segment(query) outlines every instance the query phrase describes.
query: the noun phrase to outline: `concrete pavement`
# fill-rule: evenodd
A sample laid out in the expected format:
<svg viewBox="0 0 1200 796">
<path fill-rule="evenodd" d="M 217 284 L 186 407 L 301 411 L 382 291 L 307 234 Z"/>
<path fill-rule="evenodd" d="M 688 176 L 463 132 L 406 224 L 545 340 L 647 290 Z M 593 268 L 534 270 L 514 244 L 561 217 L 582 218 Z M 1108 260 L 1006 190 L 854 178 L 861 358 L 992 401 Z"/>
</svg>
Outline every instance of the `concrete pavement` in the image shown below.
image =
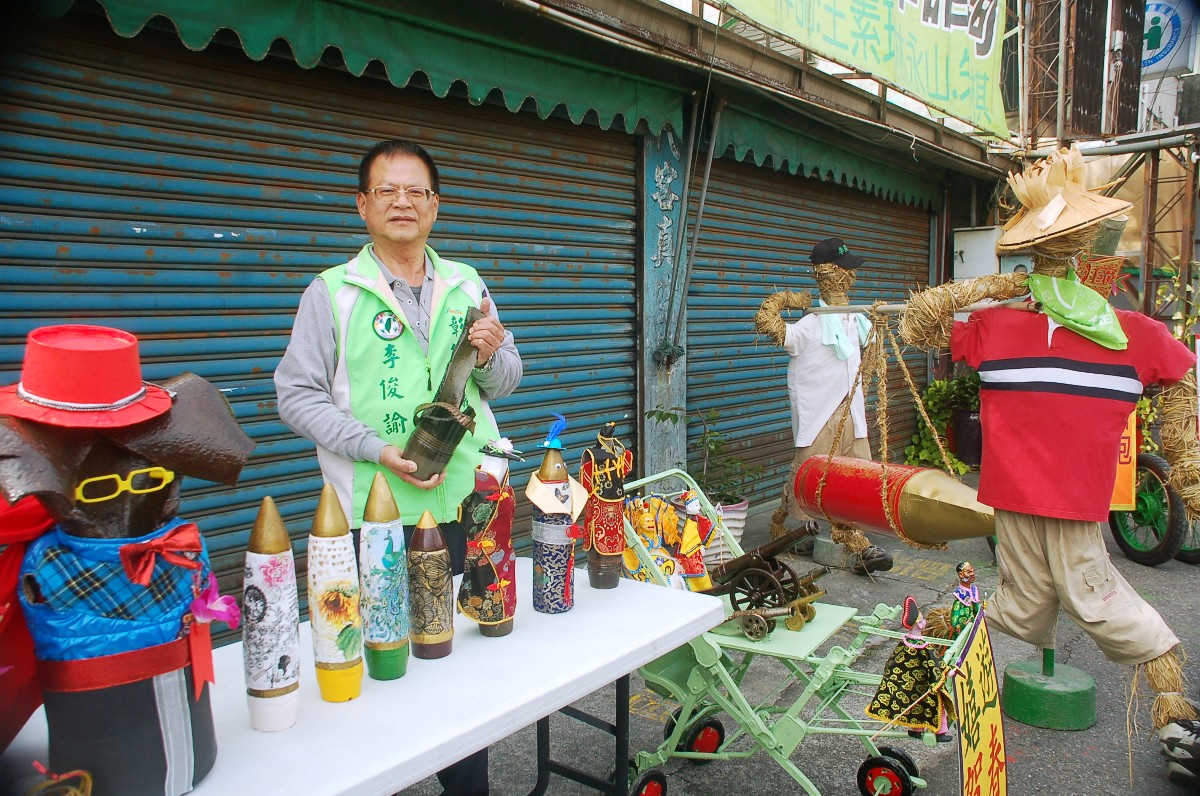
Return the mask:
<svg viewBox="0 0 1200 796">
<path fill-rule="evenodd" d="M 1173 796 L 1191 791 L 1168 782 L 1147 715 L 1150 702 L 1145 686 L 1135 706 L 1132 742 L 1127 742 L 1127 691 L 1133 670 L 1106 661 L 1087 635 L 1063 615 L 1060 622 L 1057 661 L 1083 670 L 1096 679 L 1098 721 L 1090 730 L 1055 733 L 1005 720 L 1010 795 L 1094 796 L 1105 795 Z M 954 563 L 968 558 L 976 565 L 979 588 L 991 593 L 999 578 L 985 539 L 956 542 L 944 551 L 916 550 L 891 537 L 872 535 L 871 540 L 894 554 L 894 569 L 868 577 L 834 570 L 819 584 L 828 591 L 827 602 L 853 606 L 866 613 L 877 603 L 898 604 L 911 593 L 922 606 L 948 605 L 955 582 Z M 1109 552 L 1116 567 L 1164 616 L 1193 657 L 1184 666 L 1190 682 L 1189 696 L 1196 698 L 1200 679 L 1200 568 L 1173 561 L 1152 569 L 1129 562 L 1109 537 Z M 746 759 L 695 765 L 674 759 L 665 765 L 670 796 L 749 796 L 802 793 L 801 789 L 770 757 L 761 752 Z M 791 758 L 826 796 L 851 796 L 859 792 L 854 780 L 865 753 L 858 739 L 814 736 L 801 743 Z M 535 782 L 535 737 L 533 727 L 521 728 L 491 750 L 491 779 L 493 796 L 528 794 Z M 603 777 L 611 766 L 611 737 L 557 714 L 551 719 L 553 756 Z M 631 750 L 652 750 L 662 741 L 664 720 L 676 706 L 648 690 L 635 674 L 631 688 Z M 930 786 L 918 792 L 927 796 L 955 796 L 959 793 L 957 744 L 944 744 L 930 749 L 915 741 L 895 743 L 915 758 Z M 1039 651 L 1027 644 L 998 633 L 991 634 L 999 673 L 1011 662 L 1041 659 Z M 769 510 L 750 516 L 742 543 L 747 550 L 768 539 Z M 893 645 L 882 639 L 859 661 L 857 669 L 880 672 Z M 575 704 L 599 716 L 613 716 L 612 687 Z M 564 796 L 596 792 L 553 776 L 547 793 Z M 442 791 L 432 777 L 402 792 L 407 796 L 435 796 Z M 843 701 L 852 714 L 860 716 L 867 699 Z M 813 565 L 810 558 L 796 558 L 794 567 L 802 572 Z M 753 667 L 746 689 L 767 688 L 768 682 L 755 683 Z M 834 639 L 844 644 L 851 636 L 838 634 Z"/>
</svg>

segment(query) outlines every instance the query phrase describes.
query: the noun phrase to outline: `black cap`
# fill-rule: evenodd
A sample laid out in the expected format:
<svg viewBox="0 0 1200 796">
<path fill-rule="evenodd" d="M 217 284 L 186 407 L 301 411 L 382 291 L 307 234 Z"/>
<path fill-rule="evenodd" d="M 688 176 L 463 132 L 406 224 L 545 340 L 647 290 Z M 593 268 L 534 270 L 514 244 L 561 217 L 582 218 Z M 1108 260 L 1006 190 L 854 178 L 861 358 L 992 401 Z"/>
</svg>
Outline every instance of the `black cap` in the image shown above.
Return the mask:
<svg viewBox="0 0 1200 796">
<path fill-rule="evenodd" d="M 850 269 L 857 267 L 865 262 L 864 258 L 851 254 L 842 240 L 838 238 L 828 238 L 816 244 L 813 248 L 810 260 L 813 264 L 822 264 L 831 263 L 843 268 Z"/>
</svg>

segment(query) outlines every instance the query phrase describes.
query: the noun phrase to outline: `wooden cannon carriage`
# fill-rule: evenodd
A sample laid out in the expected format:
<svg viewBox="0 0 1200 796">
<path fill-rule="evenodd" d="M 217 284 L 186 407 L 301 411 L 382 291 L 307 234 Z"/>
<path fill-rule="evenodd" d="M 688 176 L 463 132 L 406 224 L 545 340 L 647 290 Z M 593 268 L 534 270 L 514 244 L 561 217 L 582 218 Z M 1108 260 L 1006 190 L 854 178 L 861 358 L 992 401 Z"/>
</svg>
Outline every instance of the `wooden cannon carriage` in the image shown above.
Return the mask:
<svg viewBox="0 0 1200 796">
<path fill-rule="evenodd" d="M 735 612 L 782 607 L 797 600 L 817 593 L 816 580 L 829 571 L 828 567 L 818 566 L 802 577 L 778 557 L 809 533 L 802 528 L 770 541 L 738 557 L 712 568 L 709 573 L 714 585 L 705 592 L 717 596 L 728 595 L 731 606 Z"/>
</svg>

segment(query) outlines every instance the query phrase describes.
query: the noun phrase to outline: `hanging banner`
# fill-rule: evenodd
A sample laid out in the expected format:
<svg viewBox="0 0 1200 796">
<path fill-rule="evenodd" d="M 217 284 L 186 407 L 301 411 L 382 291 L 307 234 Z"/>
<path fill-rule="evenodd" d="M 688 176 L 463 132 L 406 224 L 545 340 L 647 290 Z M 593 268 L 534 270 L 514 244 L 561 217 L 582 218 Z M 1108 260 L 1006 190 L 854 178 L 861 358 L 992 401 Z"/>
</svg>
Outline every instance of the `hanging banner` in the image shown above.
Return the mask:
<svg viewBox="0 0 1200 796">
<path fill-rule="evenodd" d="M 970 639 L 954 673 L 955 699 L 958 713 L 960 765 L 960 791 L 963 796 L 1007 796 L 1007 779 L 1003 719 L 1000 706 L 998 680 L 985 618 L 986 608 L 976 616 Z"/>
<path fill-rule="evenodd" d="M 1005 4 L 999 0 L 771 0 L 736 0 L 731 4 L 745 17 L 788 38 L 818 55 L 859 69 L 908 91 L 925 102 L 1002 137 L 1009 136 L 1000 90 L 1001 41 L 1005 20 Z"/>
</svg>

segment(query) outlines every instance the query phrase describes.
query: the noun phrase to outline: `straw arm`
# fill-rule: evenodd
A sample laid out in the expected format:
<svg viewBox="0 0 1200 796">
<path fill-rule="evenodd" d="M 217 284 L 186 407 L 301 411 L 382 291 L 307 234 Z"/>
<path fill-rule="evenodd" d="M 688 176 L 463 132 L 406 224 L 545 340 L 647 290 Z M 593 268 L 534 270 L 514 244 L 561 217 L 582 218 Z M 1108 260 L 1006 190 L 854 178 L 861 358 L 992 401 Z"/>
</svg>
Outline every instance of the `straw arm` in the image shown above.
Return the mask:
<svg viewBox="0 0 1200 796">
<path fill-rule="evenodd" d="M 813 307 L 808 310 L 808 314 L 866 313 L 900 314 L 906 311 L 910 306 L 906 303 L 891 304 L 885 303 L 870 305 L 854 305 Z M 1028 301 L 1028 295 L 1002 301 L 987 300 L 978 302 L 959 308 L 954 312 L 972 312 L 976 310 L 1000 306 L 1008 306 L 1015 309 L 1033 311 L 1040 311 L 1040 303 Z"/>
<path fill-rule="evenodd" d="M 781 346 L 784 342 L 786 331 L 786 323 L 781 315 L 784 310 L 809 310 L 812 303 L 811 294 L 806 290 L 802 291 L 787 291 L 777 292 L 769 296 L 763 301 L 755 318 L 755 329 Z"/>
<path fill-rule="evenodd" d="M 1197 438 L 1197 386 L 1195 374 L 1190 371 L 1184 378 L 1164 390 L 1160 399 L 1161 422 L 1160 433 L 1164 455 L 1172 467 L 1168 482 L 1179 494 L 1185 505 L 1190 519 L 1200 518 L 1200 442 Z"/>
</svg>

